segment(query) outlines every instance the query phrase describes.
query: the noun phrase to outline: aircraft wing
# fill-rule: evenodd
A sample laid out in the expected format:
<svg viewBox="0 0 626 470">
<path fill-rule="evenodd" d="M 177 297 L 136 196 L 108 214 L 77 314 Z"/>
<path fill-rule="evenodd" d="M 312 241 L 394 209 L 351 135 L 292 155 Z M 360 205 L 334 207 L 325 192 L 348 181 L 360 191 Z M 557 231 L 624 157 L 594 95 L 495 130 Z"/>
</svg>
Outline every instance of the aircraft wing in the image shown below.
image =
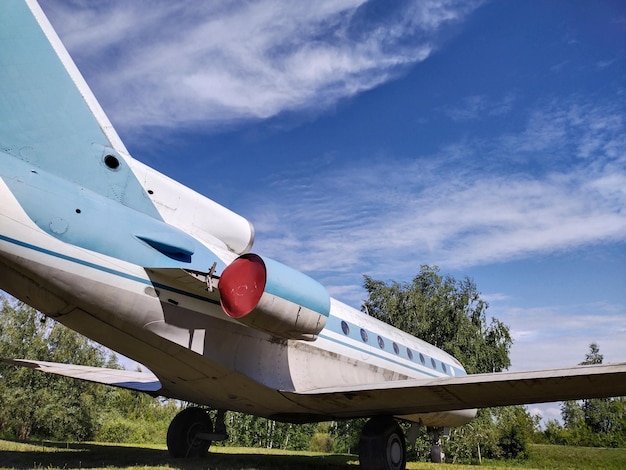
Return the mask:
<svg viewBox="0 0 626 470">
<path fill-rule="evenodd" d="M 363 409 L 375 414 L 392 414 L 396 416 L 497 406 L 515 405 L 590 398 L 626 396 L 626 363 L 606 365 L 598 365 L 536 371 L 479 374 L 423 380 L 419 379 L 389 382 L 374 385 L 336 389 L 313 390 L 306 393 L 283 392 L 284 396 L 310 409 L 324 410 L 326 414 L 339 417 L 363 416 Z"/>
<path fill-rule="evenodd" d="M 2 361 L 12 365 L 34 369 L 44 372 L 117 387 L 150 393 L 158 392 L 161 388 L 161 384 L 157 377 L 151 373 L 145 372 L 132 371 L 95 367 L 39 361 L 20 359 L 9 359 L 3 358 Z"/>
</svg>

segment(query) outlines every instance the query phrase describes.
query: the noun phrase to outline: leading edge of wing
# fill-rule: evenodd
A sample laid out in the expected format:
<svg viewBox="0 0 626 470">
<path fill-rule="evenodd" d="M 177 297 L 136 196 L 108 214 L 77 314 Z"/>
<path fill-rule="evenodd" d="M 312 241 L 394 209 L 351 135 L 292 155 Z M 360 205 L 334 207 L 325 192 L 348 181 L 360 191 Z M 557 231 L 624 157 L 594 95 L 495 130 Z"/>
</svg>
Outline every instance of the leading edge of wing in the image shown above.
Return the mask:
<svg viewBox="0 0 626 470">
<path fill-rule="evenodd" d="M 17 366 L 29 368 L 44 372 L 107 385 L 149 393 L 158 392 L 162 387 L 160 382 L 156 376 L 151 373 L 145 372 L 131 371 L 87 366 L 30 360 L 1 358 L 3 362 Z"/>
<path fill-rule="evenodd" d="M 626 396 L 626 363 L 620 363 L 533 371 L 492 373 L 430 379 L 415 379 L 352 387 L 313 390 L 302 393 L 283 392 L 284 396 L 306 407 L 322 409 L 326 413 L 341 417 L 364 416 L 364 412 L 375 414 L 385 413 L 399 415 L 525 404 L 592 398 Z"/>
</svg>

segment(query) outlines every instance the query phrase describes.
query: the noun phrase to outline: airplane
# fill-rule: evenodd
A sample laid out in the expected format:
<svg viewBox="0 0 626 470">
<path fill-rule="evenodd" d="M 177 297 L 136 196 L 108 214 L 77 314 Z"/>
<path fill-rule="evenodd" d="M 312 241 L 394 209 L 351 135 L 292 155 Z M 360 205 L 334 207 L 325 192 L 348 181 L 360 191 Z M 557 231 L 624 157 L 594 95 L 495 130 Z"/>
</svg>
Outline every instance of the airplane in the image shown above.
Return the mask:
<svg viewBox="0 0 626 470">
<path fill-rule="evenodd" d="M 250 221 L 131 157 L 36 0 L 3 0 L 0 9 L 0 288 L 77 332 L 145 366 L 150 372 L 126 371 L 12 358 L 4 360 L 19 366 L 196 403 L 219 411 L 213 420 L 200 406 L 183 409 L 173 420 L 167 432 L 167 448 L 173 457 L 206 455 L 212 442 L 227 439 L 223 414 L 230 410 L 292 423 L 368 418 L 358 449 L 363 469 L 403 469 L 406 463 L 406 439 L 398 421 L 428 426 L 433 436 L 432 460 L 441 461 L 440 431 L 472 421 L 476 408 L 626 395 L 626 364 L 468 375 L 460 362 L 446 352 L 334 299 L 321 284 L 305 274 L 252 251 L 255 234 Z"/>
</svg>

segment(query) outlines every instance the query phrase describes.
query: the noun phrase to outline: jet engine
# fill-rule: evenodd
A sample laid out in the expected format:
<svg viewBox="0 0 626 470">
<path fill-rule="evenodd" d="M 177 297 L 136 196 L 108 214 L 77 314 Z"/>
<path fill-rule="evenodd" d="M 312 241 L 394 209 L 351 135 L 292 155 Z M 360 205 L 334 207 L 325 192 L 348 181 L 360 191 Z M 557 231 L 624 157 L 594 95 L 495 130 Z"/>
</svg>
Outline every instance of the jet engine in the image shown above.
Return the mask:
<svg viewBox="0 0 626 470">
<path fill-rule="evenodd" d="M 226 267 L 220 277 L 218 285 L 223 310 L 229 316 L 246 325 L 282 338 L 291 339 L 315 340 L 320 331 L 325 327 L 330 311 L 330 296 L 323 286 L 308 276 L 271 259 L 263 259 L 255 254 L 248 253 L 241 256 Z"/>
</svg>

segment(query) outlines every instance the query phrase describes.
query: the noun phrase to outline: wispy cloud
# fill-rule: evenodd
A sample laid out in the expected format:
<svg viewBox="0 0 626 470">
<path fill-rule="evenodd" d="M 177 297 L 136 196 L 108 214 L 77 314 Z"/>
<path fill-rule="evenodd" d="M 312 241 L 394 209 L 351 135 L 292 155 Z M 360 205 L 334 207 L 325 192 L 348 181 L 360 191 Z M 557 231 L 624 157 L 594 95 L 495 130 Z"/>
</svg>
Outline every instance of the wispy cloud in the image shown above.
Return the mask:
<svg viewBox="0 0 626 470">
<path fill-rule="evenodd" d="M 262 2 L 228 2 L 152 1 L 148 8 L 141 2 L 111 1 L 104 6 L 76 0 L 70 3 L 47 1 L 44 6 L 64 41 L 85 73 L 114 123 L 127 129 L 144 126 L 221 125 L 243 119 L 267 118 L 289 110 L 313 110 L 327 107 L 339 100 L 376 86 L 398 75 L 407 66 L 425 59 L 436 46 L 441 30 L 451 23 L 459 22 L 480 3 L 445 0 L 402 2 L 380 8 L 376 1 L 353 0 L 309 2 L 270 0 Z"/>
<path fill-rule="evenodd" d="M 495 306 L 499 313 L 499 319 L 510 326 L 514 343 L 511 351 L 512 369 L 517 370 L 570 366 L 578 364 L 583 360 L 591 342 L 597 342 L 605 358 L 605 363 L 624 361 L 624 343 L 626 339 L 626 329 L 624 325 L 624 306 L 602 302 L 591 304 L 524 308 L 507 306 L 505 302 Z M 567 338 L 567 347 L 559 348 L 555 346 L 563 338 Z"/>
<path fill-rule="evenodd" d="M 505 114 L 512 110 L 516 98 L 514 93 L 510 93 L 498 100 L 493 100 L 483 95 L 472 95 L 465 98 L 459 106 L 450 106 L 443 108 L 442 112 L 455 121 L 466 121 L 478 119 L 488 116 L 500 116 Z"/>
<path fill-rule="evenodd" d="M 397 279 L 414 275 L 421 264 L 438 264 L 450 269 L 507 261 L 535 254 L 573 249 L 588 244 L 626 240 L 626 125 L 615 104 L 583 104 L 571 102 L 538 106 L 530 113 L 526 125 L 516 133 L 501 135 L 486 144 L 478 139 L 461 143 L 465 159 L 458 159 L 456 143 L 432 155 L 416 155 L 411 161 L 390 157 L 383 160 L 356 161 L 351 164 L 336 162 L 311 170 L 305 166 L 288 174 L 278 174 L 270 186 L 269 200 L 263 200 L 263 207 L 251 208 L 250 213 L 260 214 L 255 221 L 263 249 L 301 269 L 318 273 L 364 273 Z"/>
</svg>

